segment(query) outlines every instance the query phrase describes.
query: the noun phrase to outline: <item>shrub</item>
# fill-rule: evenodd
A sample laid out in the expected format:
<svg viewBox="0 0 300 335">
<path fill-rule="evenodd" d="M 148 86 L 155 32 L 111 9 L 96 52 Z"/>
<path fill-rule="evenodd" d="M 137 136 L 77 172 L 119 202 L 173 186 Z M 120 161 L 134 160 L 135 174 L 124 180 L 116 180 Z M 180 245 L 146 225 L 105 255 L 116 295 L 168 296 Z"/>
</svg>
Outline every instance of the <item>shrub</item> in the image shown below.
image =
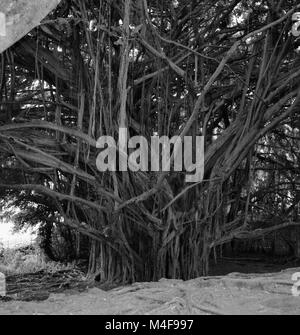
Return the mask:
<svg viewBox="0 0 300 335">
<path fill-rule="evenodd" d="M 1 272 L 7 275 L 22 274 L 34 273 L 42 270 L 51 273 L 63 270 L 69 270 L 76 266 L 72 263 L 64 264 L 51 261 L 47 261 L 47 259 L 39 247 L 33 247 L 35 248 L 17 249 L 4 249 L 0 254 L 0 272 Z"/>
</svg>

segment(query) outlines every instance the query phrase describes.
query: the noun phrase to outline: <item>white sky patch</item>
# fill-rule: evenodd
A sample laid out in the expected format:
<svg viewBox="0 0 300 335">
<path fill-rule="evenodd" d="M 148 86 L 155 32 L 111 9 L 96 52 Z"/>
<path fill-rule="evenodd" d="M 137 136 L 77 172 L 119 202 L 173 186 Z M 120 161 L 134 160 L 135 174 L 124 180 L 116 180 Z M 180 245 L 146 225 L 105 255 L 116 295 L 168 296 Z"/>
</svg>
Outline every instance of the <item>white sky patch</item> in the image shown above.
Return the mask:
<svg viewBox="0 0 300 335">
<path fill-rule="evenodd" d="M 177 0 L 173 0 L 173 5 L 176 9 L 179 5 L 179 2 Z"/>
<path fill-rule="evenodd" d="M 139 50 L 135 48 L 131 50 L 130 51 L 129 58 L 130 56 L 131 60 L 136 61 L 137 58 L 139 54 Z"/>
<path fill-rule="evenodd" d="M 34 241 L 36 237 L 36 233 L 34 229 L 28 229 L 28 231 L 20 233 L 13 233 L 13 223 L 11 222 L 1 222 L 0 220 L 0 247 L 2 246 L 5 248 L 13 248 L 25 246 L 30 244 Z"/>
</svg>

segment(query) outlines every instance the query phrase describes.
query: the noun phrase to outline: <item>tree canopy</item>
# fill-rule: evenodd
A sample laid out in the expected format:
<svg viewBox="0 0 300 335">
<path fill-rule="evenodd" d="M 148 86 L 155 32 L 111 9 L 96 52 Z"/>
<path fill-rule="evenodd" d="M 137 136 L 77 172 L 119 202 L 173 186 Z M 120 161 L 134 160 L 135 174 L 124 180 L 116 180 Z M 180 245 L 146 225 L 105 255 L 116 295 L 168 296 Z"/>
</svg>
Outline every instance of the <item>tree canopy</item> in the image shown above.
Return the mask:
<svg viewBox="0 0 300 335">
<path fill-rule="evenodd" d="M 1 205 L 7 216 L 14 207 L 22 208 L 16 219 L 19 225 L 38 224 L 50 235 L 55 229 L 67 233 L 66 240 L 73 241 L 78 254 L 83 247 L 88 248 L 90 272 L 99 272 L 103 281 L 120 281 L 154 280 L 163 277 L 187 279 L 207 274 L 210 254 L 232 239 L 254 237 L 283 227 L 299 225 L 300 182 L 299 177 L 300 150 L 299 139 L 300 57 L 297 38 L 292 35 L 292 14 L 300 8 L 296 1 L 198 0 L 159 1 L 155 0 L 72 0 L 62 2 L 40 25 L 0 56 L 0 183 Z M 100 136 L 109 135 L 117 139 L 120 127 L 126 127 L 130 135 L 142 135 L 149 139 L 155 132 L 159 136 L 205 136 L 205 175 L 202 183 L 190 184 L 184 183 L 184 172 L 99 172 L 96 166 L 97 149 L 96 142 Z"/>
</svg>

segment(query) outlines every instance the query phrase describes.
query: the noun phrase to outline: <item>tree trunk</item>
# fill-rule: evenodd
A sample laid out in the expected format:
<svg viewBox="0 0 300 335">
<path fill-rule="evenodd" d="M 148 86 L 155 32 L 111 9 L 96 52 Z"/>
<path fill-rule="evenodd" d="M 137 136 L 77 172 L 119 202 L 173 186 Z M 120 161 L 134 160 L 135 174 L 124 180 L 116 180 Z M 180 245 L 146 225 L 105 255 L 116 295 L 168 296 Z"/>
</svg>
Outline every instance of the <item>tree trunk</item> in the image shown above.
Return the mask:
<svg viewBox="0 0 300 335">
<path fill-rule="evenodd" d="M 17 0 L 19 1 L 11 0 L 0 0 L 0 54 L 14 44 L 27 34 L 34 28 L 38 26 L 45 17 L 59 4 L 61 0 Z"/>
</svg>

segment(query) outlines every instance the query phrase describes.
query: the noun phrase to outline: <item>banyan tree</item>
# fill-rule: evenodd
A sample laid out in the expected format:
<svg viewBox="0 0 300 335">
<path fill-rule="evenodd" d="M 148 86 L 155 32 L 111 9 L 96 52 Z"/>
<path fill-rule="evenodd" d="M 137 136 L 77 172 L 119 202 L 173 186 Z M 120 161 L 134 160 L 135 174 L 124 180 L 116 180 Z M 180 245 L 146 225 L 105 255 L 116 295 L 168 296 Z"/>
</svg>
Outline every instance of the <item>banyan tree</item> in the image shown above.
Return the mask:
<svg viewBox="0 0 300 335">
<path fill-rule="evenodd" d="M 221 252 L 223 245 L 234 239 L 255 239 L 285 228 L 299 225 L 300 182 L 299 177 L 300 149 L 299 144 L 300 118 L 300 55 L 298 51 L 297 30 L 292 33 L 293 15 L 300 7 L 296 1 L 200 0 L 63 0 L 39 25 L 0 55 L 0 189 L 2 210 L 8 215 L 14 207 L 22 209 L 17 216 L 18 225 L 39 224 L 47 237 L 59 230 L 78 255 L 84 249 L 89 258 L 89 272 L 98 274 L 101 281 L 152 281 L 163 277 L 188 279 L 207 274 L 210 258 Z M 126 128 L 130 137 L 140 135 L 148 139 L 155 134 L 161 136 L 204 136 L 205 144 L 204 179 L 197 183 L 185 183 L 186 172 L 122 171 L 99 171 L 96 164 L 99 151 L 96 144 L 100 136 L 110 136 L 118 140 L 119 128 Z M 296 250 L 299 242 L 297 237 L 293 243 Z"/>
</svg>

